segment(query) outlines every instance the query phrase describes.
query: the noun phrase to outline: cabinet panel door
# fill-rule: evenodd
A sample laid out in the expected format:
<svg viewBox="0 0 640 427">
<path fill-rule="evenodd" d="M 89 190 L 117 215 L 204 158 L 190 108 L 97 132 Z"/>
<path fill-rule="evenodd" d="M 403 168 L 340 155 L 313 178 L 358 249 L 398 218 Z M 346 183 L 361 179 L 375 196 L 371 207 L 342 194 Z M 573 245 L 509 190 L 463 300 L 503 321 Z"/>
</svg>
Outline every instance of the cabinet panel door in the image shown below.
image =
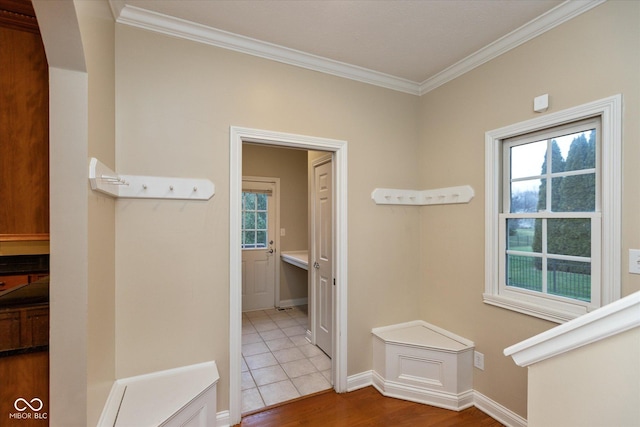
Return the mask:
<svg viewBox="0 0 640 427">
<path fill-rule="evenodd" d="M 40 34 L 0 26 L 0 99 L 0 201 L 0 238 L 16 235 L 49 234 L 49 182 L 48 79 L 48 66 Z"/>
<path fill-rule="evenodd" d="M 20 348 L 21 333 L 20 332 L 20 312 L 17 310 L 12 311 L 0 312 L 0 351 L 15 349 Z"/>
<path fill-rule="evenodd" d="M 49 341 L 49 312 L 48 308 L 36 308 L 32 309 L 27 309 L 23 327 L 23 339 L 21 343 L 23 347 L 33 347 L 45 345 L 48 345 Z"/>
</svg>

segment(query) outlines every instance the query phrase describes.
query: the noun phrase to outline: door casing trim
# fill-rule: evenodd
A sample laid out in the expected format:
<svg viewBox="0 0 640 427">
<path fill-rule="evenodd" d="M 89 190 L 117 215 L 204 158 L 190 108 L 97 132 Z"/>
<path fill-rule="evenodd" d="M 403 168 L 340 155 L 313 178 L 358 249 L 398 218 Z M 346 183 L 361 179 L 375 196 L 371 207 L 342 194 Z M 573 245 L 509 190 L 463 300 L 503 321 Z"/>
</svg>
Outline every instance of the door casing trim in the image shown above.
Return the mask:
<svg viewBox="0 0 640 427">
<path fill-rule="evenodd" d="M 334 156 L 334 210 L 335 214 L 334 235 L 334 267 L 336 283 L 336 296 L 335 300 L 333 378 L 334 389 L 339 393 L 347 391 L 347 226 L 347 141 L 230 126 L 230 219 L 229 255 L 230 259 L 229 279 L 230 287 L 230 332 L 229 336 L 230 354 L 229 367 L 230 371 L 229 380 L 229 413 L 231 425 L 239 423 L 241 419 L 241 356 L 242 309 L 241 280 L 241 246 L 240 231 L 242 176 L 242 143 L 247 142 L 275 146 L 332 152 Z"/>
</svg>

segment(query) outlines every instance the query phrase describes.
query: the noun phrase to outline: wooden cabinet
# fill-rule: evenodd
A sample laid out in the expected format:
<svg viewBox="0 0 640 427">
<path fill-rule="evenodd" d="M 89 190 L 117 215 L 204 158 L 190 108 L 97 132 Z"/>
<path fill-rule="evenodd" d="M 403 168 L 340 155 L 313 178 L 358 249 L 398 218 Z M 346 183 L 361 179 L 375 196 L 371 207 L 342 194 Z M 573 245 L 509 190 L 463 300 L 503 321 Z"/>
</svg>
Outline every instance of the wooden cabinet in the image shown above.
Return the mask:
<svg viewBox="0 0 640 427">
<path fill-rule="evenodd" d="M 20 328 L 20 312 L 17 310 L 0 311 L 0 351 L 15 349 L 20 348 L 21 337 Z"/>
<path fill-rule="evenodd" d="M 49 307 L 34 307 L 25 309 L 23 311 L 21 319 L 21 346 L 26 347 L 35 347 L 48 345 L 49 341 Z"/>
<path fill-rule="evenodd" d="M 49 308 L 47 304 L 44 306 L 23 307 L 0 310 L 0 351 L 24 349 L 48 345 L 49 339 Z"/>
<path fill-rule="evenodd" d="M 42 41 L 30 1 L 0 0 L 0 201 L 0 241 L 23 240 L 47 240 L 49 231 L 49 155 L 48 66 Z"/>
</svg>

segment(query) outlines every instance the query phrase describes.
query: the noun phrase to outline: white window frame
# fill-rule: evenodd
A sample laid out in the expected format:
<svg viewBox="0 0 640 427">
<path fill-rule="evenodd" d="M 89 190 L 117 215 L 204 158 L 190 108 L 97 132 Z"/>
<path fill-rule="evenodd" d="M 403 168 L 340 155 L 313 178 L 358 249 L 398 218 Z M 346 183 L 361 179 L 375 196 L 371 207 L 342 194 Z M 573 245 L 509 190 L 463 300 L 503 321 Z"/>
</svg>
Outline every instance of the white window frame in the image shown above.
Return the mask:
<svg viewBox="0 0 640 427">
<path fill-rule="evenodd" d="M 621 136 L 622 96 L 618 94 L 614 96 L 512 125 L 486 132 L 485 137 L 485 291 L 483 298 L 485 303 L 559 323 L 563 323 L 620 298 L 620 253 L 621 231 Z M 549 297 L 544 294 L 534 295 L 524 292 L 513 292 L 500 285 L 500 259 L 504 254 L 504 245 L 500 239 L 500 217 L 503 193 L 502 158 L 503 140 L 521 135 L 563 125 L 599 116 L 601 123 L 600 158 L 601 186 L 600 199 L 602 216 L 601 229 L 600 288 L 596 290 L 597 296 L 592 295 L 592 304 L 586 304 Z"/>
<path fill-rule="evenodd" d="M 242 203 L 241 214 L 244 215 L 244 213 L 249 211 L 257 213 L 256 215 L 260 212 L 267 212 L 267 228 L 263 230 L 255 228 L 247 228 L 241 227 L 241 232 L 250 231 L 256 233 L 256 244 L 252 247 L 245 247 L 242 242 L 243 238 L 241 240 L 241 250 L 264 250 L 269 246 L 268 241 L 268 236 L 270 221 L 272 221 L 271 224 L 276 224 L 272 217 L 275 212 L 277 207 L 272 209 L 272 215 L 269 214 L 269 208 L 273 201 L 268 199 L 273 196 L 271 188 L 276 186 L 274 181 L 265 183 L 261 182 L 252 182 L 251 188 L 243 188 L 242 193 L 244 198 L 244 193 L 259 194 L 267 194 L 267 210 L 259 210 L 256 205 L 255 209 L 251 210 L 245 210 L 244 205 L 244 200 Z M 267 235 L 267 240 L 264 247 L 257 245 L 257 231 L 264 231 Z M 273 235 L 275 236 L 275 231 Z"/>
</svg>

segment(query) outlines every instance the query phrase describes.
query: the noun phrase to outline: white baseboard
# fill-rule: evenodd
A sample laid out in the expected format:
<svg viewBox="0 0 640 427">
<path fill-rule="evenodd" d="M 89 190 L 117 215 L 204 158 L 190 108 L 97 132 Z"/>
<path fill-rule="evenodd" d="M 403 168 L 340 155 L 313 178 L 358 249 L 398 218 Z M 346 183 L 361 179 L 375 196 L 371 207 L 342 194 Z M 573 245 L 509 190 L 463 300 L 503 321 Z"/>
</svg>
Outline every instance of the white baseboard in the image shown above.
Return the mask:
<svg viewBox="0 0 640 427">
<path fill-rule="evenodd" d="M 222 411 L 217 413 L 216 416 L 216 427 L 229 427 L 231 426 L 230 421 L 230 413 L 227 409 L 226 411 Z"/>
<path fill-rule="evenodd" d="M 461 398 L 460 410 L 474 406 L 501 423 L 508 427 L 527 427 L 527 420 L 512 411 L 475 390 L 471 390 L 469 393 L 465 393 Z M 382 394 L 389 397 L 418 402 L 451 409 L 456 409 L 437 404 L 437 399 L 447 398 L 443 401 L 448 404 L 450 396 L 427 396 L 428 399 L 436 400 L 435 404 L 428 401 L 417 400 L 404 397 L 411 391 L 400 388 L 399 390 L 391 389 L 393 394 L 398 390 L 398 395 L 387 394 L 380 389 L 380 384 L 375 383 L 383 379 L 376 379 L 377 374 L 370 370 L 358 374 L 352 375 L 347 378 L 347 392 L 351 392 L 369 386 L 373 386 Z M 229 411 L 223 411 L 217 413 L 217 427 L 230 427 Z M 425 398 L 422 395 L 417 398 Z"/>
<path fill-rule="evenodd" d="M 280 301 L 278 306 L 281 307 L 291 307 L 303 305 L 307 305 L 308 303 L 308 298 L 303 298 L 283 300 Z"/>
<path fill-rule="evenodd" d="M 527 427 L 527 420 L 505 407 L 489 398 L 478 391 L 472 390 L 470 395 L 465 395 L 465 402 L 468 402 L 467 407 L 474 406 L 508 427 Z M 380 391 L 375 382 L 375 375 L 373 370 L 369 370 L 358 374 L 352 375 L 347 378 L 347 391 L 350 392 L 369 386 L 373 386 Z M 469 404 L 469 398 L 471 401 Z"/>
<path fill-rule="evenodd" d="M 527 427 L 527 420 L 505 407 L 489 398 L 481 393 L 474 391 L 474 404 L 476 407 L 490 416 L 508 427 Z"/>
<path fill-rule="evenodd" d="M 373 385 L 373 371 L 369 370 L 371 371 L 366 371 L 359 374 L 354 375 L 347 377 L 347 392 L 351 392 L 365 387 Z"/>
<path fill-rule="evenodd" d="M 449 392 L 436 390 L 431 390 L 424 387 L 417 387 L 393 381 L 387 380 L 374 371 L 373 374 L 373 386 L 382 394 L 388 397 L 392 397 L 456 411 L 460 411 L 474 405 L 474 394 L 473 390 L 468 390 L 457 394 Z"/>
</svg>

